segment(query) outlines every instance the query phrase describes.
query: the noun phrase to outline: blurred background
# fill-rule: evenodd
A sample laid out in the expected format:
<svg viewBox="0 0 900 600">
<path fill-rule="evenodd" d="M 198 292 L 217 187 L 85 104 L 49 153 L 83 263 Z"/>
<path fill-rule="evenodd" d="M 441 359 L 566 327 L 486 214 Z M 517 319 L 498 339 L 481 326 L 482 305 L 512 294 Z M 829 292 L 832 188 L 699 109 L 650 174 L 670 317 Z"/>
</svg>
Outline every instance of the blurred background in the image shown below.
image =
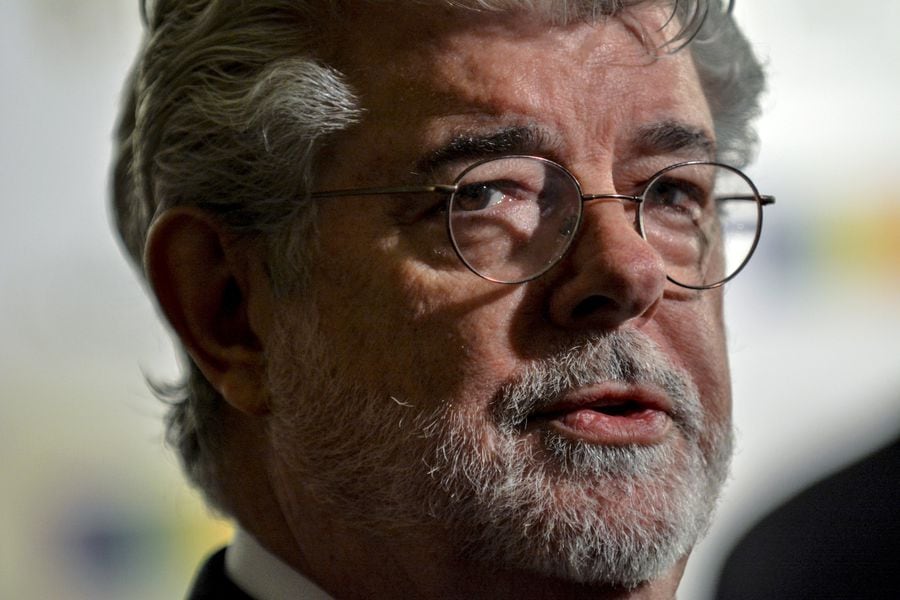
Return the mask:
<svg viewBox="0 0 900 600">
<path fill-rule="evenodd" d="M 106 207 L 111 133 L 121 85 L 142 34 L 136 0 L 8 0 L 0 4 L 0 120 L 0 476 L 0 598 L 81 599 L 151 599 L 181 597 L 201 556 L 228 540 L 229 526 L 211 517 L 179 475 L 177 461 L 162 443 L 161 406 L 148 390 L 143 377 L 174 378 L 178 371 L 169 337 L 112 236 Z M 732 476 L 713 530 L 692 559 L 680 598 L 708 599 L 716 573 L 731 544 L 755 519 L 800 488 L 888 441 L 900 428 L 900 88 L 896 67 L 900 62 L 900 2 L 868 0 L 851 4 L 829 0 L 738 0 L 737 16 L 769 67 L 770 84 L 759 129 L 764 144 L 750 173 L 764 193 L 777 195 L 779 204 L 768 209 L 761 248 L 751 265 L 726 291 L 739 442 Z"/>
</svg>

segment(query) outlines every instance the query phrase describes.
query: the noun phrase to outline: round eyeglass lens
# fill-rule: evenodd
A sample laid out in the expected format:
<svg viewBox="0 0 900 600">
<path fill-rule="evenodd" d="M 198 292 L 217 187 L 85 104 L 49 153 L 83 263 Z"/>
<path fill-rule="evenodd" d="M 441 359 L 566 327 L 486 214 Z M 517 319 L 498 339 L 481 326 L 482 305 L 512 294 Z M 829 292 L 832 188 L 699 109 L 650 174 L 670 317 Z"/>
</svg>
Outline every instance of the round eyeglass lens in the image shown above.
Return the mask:
<svg viewBox="0 0 900 600">
<path fill-rule="evenodd" d="M 646 188 L 640 208 L 640 227 L 645 238 L 665 260 L 668 278 L 682 286 L 699 289 L 715 287 L 734 277 L 748 261 L 756 246 L 761 218 L 761 204 L 755 187 L 741 172 L 728 166 L 710 163 L 689 163 L 666 169 L 655 177 Z"/>
<path fill-rule="evenodd" d="M 534 157 L 505 157 L 476 163 L 457 179 L 457 189 L 449 201 L 448 222 L 451 240 L 461 260 L 475 272 L 489 280 L 506 283 L 517 283 L 536 278 L 555 264 L 568 249 L 579 220 L 581 199 L 577 184 L 568 173 L 555 163 Z"/>
</svg>

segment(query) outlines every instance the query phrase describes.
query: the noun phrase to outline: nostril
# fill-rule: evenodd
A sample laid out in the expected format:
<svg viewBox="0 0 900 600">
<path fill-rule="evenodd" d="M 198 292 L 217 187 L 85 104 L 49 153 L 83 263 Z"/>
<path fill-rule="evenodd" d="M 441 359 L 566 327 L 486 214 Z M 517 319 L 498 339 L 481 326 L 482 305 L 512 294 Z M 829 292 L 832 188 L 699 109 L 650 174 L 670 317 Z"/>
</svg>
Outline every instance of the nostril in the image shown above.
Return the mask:
<svg viewBox="0 0 900 600">
<path fill-rule="evenodd" d="M 606 312 L 617 308 L 617 303 L 609 297 L 601 295 L 591 295 L 579 302 L 572 312 L 572 318 L 577 321 L 586 318 L 599 311 Z"/>
</svg>

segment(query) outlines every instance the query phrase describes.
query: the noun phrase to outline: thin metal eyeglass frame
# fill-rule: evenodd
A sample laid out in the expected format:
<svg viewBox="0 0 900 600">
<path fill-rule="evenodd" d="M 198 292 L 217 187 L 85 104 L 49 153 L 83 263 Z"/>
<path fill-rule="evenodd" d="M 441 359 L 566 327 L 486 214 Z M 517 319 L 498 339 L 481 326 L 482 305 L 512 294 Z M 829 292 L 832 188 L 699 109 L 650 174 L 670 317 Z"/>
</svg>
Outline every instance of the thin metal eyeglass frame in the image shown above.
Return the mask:
<svg viewBox="0 0 900 600">
<path fill-rule="evenodd" d="M 377 195 L 436 193 L 447 194 L 446 224 L 448 237 L 458 257 L 468 269 L 481 278 L 501 284 L 520 284 L 536 279 L 544 274 L 561 261 L 568 252 L 577 236 L 582 223 L 585 202 L 597 200 L 613 200 L 633 202 L 638 206 L 635 226 L 641 238 L 648 242 L 643 222 L 643 208 L 646 193 L 659 179 L 672 170 L 687 166 L 710 166 L 723 168 L 732 172 L 745 181 L 753 191 L 753 195 L 728 197 L 733 200 L 756 201 L 758 214 L 753 242 L 743 262 L 727 277 L 713 284 L 702 286 L 684 284 L 665 274 L 669 281 L 683 288 L 698 290 L 715 289 L 734 279 L 748 263 L 755 251 L 760 239 L 763 217 L 762 207 L 776 203 L 774 196 L 760 194 L 754 183 L 740 170 L 727 164 L 710 161 L 686 161 L 668 166 L 651 176 L 640 195 L 610 194 L 584 194 L 579 180 L 563 165 L 542 157 L 529 155 L 504 155 L 480 160 L 466 167 L 455 179 L 454 184 L 434 184 L 407 186 L 350 188 L 312 192 L 309 197 L 314 199 Z M 561 170 L 573 183 L 581 200 L 576 222 L 569 240 L 556 260 L 547 264 L 537 273 L 521 280 L 511 281 L 499 280 L 482 274 L 471 265 L 462 254 L 452 233 L 450 222 L 450 204 L 464 177 L 474 169 L 488 162 L 509 159 L 530 159 Z"/>
</svg>

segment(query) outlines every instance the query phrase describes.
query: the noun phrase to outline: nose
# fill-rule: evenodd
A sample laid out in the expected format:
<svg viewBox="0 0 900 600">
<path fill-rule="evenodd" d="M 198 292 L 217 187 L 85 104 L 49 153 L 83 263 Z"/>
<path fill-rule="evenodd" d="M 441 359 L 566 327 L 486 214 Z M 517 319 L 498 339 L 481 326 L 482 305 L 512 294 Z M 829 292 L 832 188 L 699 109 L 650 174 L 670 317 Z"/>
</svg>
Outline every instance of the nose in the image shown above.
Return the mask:
<svg viewBox="0 0 900 600">
<path fill-rule="evenodd" d="M 645 321 L 650 319 L 661 301 L 666 281 L 665 266 L 661 257 L 639 234 L 634 224 L 634 211 L 624 209 L 620 200 L 601 199 L 586 201 L 581 226 L 569 255 L 560 266 L 560 274 L 552 289 L 549 305 L 551 319 L 558 325 L 570 329 L 588 328 L 610 330 L 632 321 Z"/>
</svg>

